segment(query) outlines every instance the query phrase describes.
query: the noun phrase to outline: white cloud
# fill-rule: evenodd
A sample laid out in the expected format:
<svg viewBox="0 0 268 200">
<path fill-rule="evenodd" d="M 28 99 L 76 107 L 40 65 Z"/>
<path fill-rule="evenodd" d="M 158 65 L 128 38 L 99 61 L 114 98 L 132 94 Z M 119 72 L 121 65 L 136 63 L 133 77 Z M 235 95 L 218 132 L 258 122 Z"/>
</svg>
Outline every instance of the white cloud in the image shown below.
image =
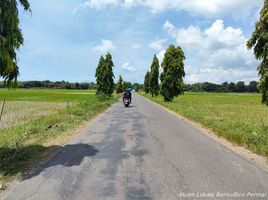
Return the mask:
<svg viewBox="0 0 268 200">
<path fill-rule="evenodd" d="M 137 6 L 141 6 L 149 8 L 153 13 L 161 12 L 167 10 L 183 10 L 188 12 L 193 15 L 200 15 L 208 17 L 220 17 L 234 15 L 241 17 L 244 16 L 250 17 L 251 11 L 255 8 L 260 8 L 263 3 L 262 0 L 222 0 L 193 0 L 189 1 L 181 0 L 86 0 L 82 5 L 83 7 L 94 8 L 99 9 L 108 5 L 120 6 L 128 9 Z"/>
<path fill-rule="evenodd" d="M 94 47 L 93 46 L 93 51 L 101 53 L 106 53 L 112 50 L 116 49 L 116 48 L 113 43 L 112 41 L 103 39 L 102 41 L 101 39 L 101 44 Z"/>
<path fill-rule="evenodd" d="M 205 69 L 194 71 L 196 72 L 189 72 L 190 70 L 185 69 L 188 73 L 185 78 L 185 82 L 188 83 L 206 82 L 207 81 L 217 83 L 222 83 L 226 81 L 229 82 L 234 82 L 243 81 L 247 83 L 248 83 L 253 80 L 257 80 L 258 78 L 257 71 L 255 70 L 247 70 L 242 68 L 238 69 L 224 69 L 218 68 L 214 69 L 208 68 L 203 68 Z"/>
<path fill-rule="evenodd" d="M 83 5 L 85 6 L 83 7 L 95 8 L 99 9 L 109 5 L 117 5 L 119 4 L 118 0 L 88 0 L 86 1 L 85 1 Z"/>
<path fill-rule="evenodd" d="M 148 46 L 151 48 L 155 50 L 159 50 L 163 49 L 163 44 L 168 40 L 164 39 L 161 39 L 154 41 Z"/>
<path fill-rule="evenodd" d="M 157 55 L 158 61 L 159 59 L 159 64 L 161 65 L 164 58 L 165 53 L 166 51 L 165 50 L 161 50 Z"/>
<path fill-rule="evenodd" d="M 139 43 L 136 43 L 132 45 L 131 48 L 134 49 L 139 49 L 143 47 L 144 46 Z"/>
<path fill-rule="evenodd" d="M 256 67 L 258 64 L 252 52 L 247 49 L 246 44 L 247 39 L 240 28 L 229 27 L 225 27 L 223 20 L 216 20 L 211 26 L 204 30 L 202 30 L 197 26 L 190 26 L 186 28 L 177 28 L 167 20 L 163 26 L 163 29 L 167 31 L 169 35 L 176 40 L 176 44 L 180 46 L 186 51 L 187 63 L 189 65 L 187 75 L 188 73 L 187 81 L 204 81 L 209 80 L 218 82 L 221 80 L 242 79 L 241 73 L 246 77 L 257 79 Z"/>
<path fill-rule="evenodd" d="M 122 69 L 128 72 L 135 72 L 136 70 L 133 66 L 132 67 L 128 61 L 126 64 L 125 62 L 122 66 Z"/>
</svg>

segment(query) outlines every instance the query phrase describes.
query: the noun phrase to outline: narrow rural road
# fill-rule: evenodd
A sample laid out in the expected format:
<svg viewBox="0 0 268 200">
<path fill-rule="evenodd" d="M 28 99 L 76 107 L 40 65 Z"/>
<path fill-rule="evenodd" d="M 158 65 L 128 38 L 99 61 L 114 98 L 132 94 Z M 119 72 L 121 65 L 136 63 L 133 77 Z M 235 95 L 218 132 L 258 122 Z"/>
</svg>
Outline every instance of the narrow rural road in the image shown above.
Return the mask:
<svg viewBox="0 0 268 200">
<path fill-rule="evenodd" d="M 124 108 L 122 103 L 117 103 L 88 127 L 78 136 L 65 146 L 49 161 L 40 168 L 37 172 L 26 178 L 5 197 L 9 200 L 67 200 L 71 199 L 78 200 L 124 200 L 149 200 L 153 199 L 160 200 L 193 199 L 268 199 L 268 173 L 242 158 L 220 144 L 206 136 L 190 125 L 138 95 L 134 94 L 132 107 Z M 214 198 L 199 197 L 203 195 L 209 195 Z M 232 197 L 220 196 L 220 191 L 222 195 L 233 195 Z M 189 194 L 189 198 L 184 197 Z"/>
</svg>

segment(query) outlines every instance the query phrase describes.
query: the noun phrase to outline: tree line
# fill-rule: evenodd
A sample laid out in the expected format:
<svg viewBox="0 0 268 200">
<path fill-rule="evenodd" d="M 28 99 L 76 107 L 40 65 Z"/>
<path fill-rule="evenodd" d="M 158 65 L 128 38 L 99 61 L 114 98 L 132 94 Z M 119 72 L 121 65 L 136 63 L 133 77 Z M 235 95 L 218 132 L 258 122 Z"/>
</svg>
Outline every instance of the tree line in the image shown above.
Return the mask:
<svg viewBox="0 0 268 200">
<path fill-rule="evenodd" d="M 74 83 L 66 81 L 57 81 L 53 82 L 53 81 L 46 80 L 44 81 L 27 81 L 17 82 L 17 87 L 20 88 L 28 89 L 31 88 L 41 88 L 60 89 L 71 89 L 82 90 L 86 90 L 90 89 L 95 90 L 97 87 L 96 83 L 93 82 L 89 83 L 82 83 L 76 82 Z M 6 83 L 4 82 L 0 82 L 0 88 L 6 88 L 8 87 Z"/>
<path fill-rule="evenodd" d="M 184 91 L 199 92 L 243 92 L 258 93 L 259 91 L 258 86 L 258 82 L 256 81 L 251 81 L 247 86 L 244 81 L 240 81 L 236 83 L 232 82 L 228 83 L 229 82 L 225 82 L 221 84 L 209 83 L 209 82 L 190 84 L 185 84 L 184 87 Z"/>
</svg>

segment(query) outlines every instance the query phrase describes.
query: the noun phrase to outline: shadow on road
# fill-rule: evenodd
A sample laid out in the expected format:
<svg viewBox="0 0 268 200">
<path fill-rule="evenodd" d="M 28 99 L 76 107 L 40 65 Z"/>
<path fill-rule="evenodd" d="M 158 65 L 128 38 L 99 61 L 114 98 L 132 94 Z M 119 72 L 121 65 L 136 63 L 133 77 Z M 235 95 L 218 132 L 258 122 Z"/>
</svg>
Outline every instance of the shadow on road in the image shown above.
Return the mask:
<svg viewBox="0 0 268 200">
<path fill-rule="evenodd" d="M 20 173 L 24 175 L 22 179 L 25 180 L 38 175 L 45 169 L 54 166 L 58 165 L 62 165 L 67 167 L 71 167 L 76 165 L 80 165 L 80 164 L 85 157 L 91 157 L 96 155 L 99 151 L 92 146 L 87 144 L 72 144 L 68 145 L 63 146 L 65 147 L 55 146 L 45 147 L 41 145 L 32 145 L 23 147 L 15 148 L 4 148 L 0 147 L 0 175 L 9 176 L 16 175 Z M 48 153 L 58 151 L 55 156 L 53 156 L 50 160 L 46 162 L 35 170 L 30 173 L 26 173 L 26 168 L 29 164 L 33 157 L 37 157 L 44 153 Z"/>
</svg>

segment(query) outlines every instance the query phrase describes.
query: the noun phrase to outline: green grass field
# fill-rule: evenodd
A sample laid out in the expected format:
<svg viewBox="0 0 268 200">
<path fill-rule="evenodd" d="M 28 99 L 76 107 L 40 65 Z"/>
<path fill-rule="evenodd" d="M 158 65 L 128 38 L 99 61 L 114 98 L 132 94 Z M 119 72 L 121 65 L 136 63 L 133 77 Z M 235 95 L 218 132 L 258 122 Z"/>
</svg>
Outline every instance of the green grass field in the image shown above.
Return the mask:
<svg viewBox="0 0 268 200">
<path fill-rule="evenodd" d="M 268 107 L 261 104 L 261 98 L 259 94 L 247 94 L 225 93 L 186 93 L 182 96 L 175 98 L 173 102 L 164 102 L 162 97 L 153 98 L 149 95 L 144 95 L 148 98 L 186 117 L 187 118 L 199 123 L 205 127 L 213 130 L 216 134 L 229 140 L 239 145 L 244 146 L 257 153 L 268 157 Z"/>
<path fill-rule="evenodd" d="M 4 110 L 3 119 L 0 123 L 0 190 L 1 188 L 1 182 L 5 182 L 25 172 L 25 169 L 41 156 L 57 148 L 72 135 L 75 131 L 82 123 L 87 121 L 91 118 L 102 112 L 117 100 L 116 96 L 110 98 L 104 97 L 95 97 L 95 91 L 89 90 L 85 91 L 77 90 L 64 90 L 34 89 L 25 89 L 12 90 L 0 89 L 0 105 L 2 105 L 2 101 L 5 97 L 6 101 Z M 50 143 L 57 144 L 53 146 Z"/>
<path fill-rule="evenodd" d="M 74 90 L 54 89 L 9 89 L 11 90 L 5 89 L 0 89 L 0 100 L 4 99 L 5 97 L 7 100 L 20 101 L 51 101 L 56 102 L 54 101 L 61 102 L 65 102 L 78 101 L 82 99 L 84 99 L 88 97 L 88 95 L 94 95 L 96 91 L 92 90 Z"/>
</svg>

